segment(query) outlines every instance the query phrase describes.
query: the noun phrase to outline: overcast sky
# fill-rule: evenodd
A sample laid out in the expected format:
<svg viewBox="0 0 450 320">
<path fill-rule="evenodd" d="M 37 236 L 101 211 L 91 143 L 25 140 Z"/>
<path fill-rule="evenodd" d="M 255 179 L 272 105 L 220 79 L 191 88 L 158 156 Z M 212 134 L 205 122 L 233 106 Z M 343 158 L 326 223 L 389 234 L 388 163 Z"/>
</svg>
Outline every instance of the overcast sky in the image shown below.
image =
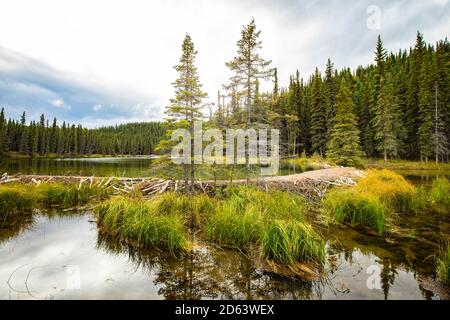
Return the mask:
<svg viewBox="0 0 450 320">
<path fill-rule="evenodd" d="M 278 68 L 281 84 L 286 84 L 288 77 L 298 68 L 303 78 L 308 78 L 317 65 L 321 71 L 329 57 L 338 69 L 372 63 L 376 36 L 380 33 L 389 52 L 407 48 L 414 43 L 417 29 L 423 33 L 427 42 L 433 43 L 448 36 L 450 28 L 450 8 L 448 0 L 376 1 L 258 0 L 253 1 L 237 0 L 167 0 L 161 1 L 115 0 L 0 0 L 0 106 L 4 106 L 8 116 L 17 117 L 25 109 L 31 118 L 37 119 L 40 114 L 93 127 L 124 122 L 162 119 L 164 109 L 172 94 L 171 82 L 177 77 L 173 67 L 179 60 L 181 43 L 185 33 L 190 33 L 198 51 L 197 62 L 201 80 L 212 101 L 216 101 L 216 92 L 230 75 L 224 63 L 234 56 L 242 25 L 247 24 L 254 16 L 258 28 L 262 30 L 263 51 L 262 56 L 273 61 L 273 66 Z"/>
</svg>

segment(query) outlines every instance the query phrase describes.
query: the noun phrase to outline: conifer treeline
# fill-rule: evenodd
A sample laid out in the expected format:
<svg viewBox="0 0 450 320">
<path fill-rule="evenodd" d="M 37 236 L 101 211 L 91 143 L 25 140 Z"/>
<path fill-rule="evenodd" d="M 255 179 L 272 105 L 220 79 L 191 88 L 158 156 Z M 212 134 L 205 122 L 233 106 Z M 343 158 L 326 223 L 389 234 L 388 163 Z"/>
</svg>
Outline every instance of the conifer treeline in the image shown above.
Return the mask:
<svg viewBox="0 0 450 320">
<path fill-rule="evenodd" d="M 307 154 L 336 155 L 349 143 L 352 147 L 360 146 L 365 155 L 371 157 L 398 158 L 428 161 L 431 157 L 440 161 L 449 161 L 450 121 L 450 46 L 447 39 L 439 41 L 434 45 L 426 45 L 422 34 L 418 32 L 415 46 L 409 49 L 388 54 L 383 46 L 382 39 L 378 37 L 375 52 L 375 63 L 365 67 L 360 66 L 353 73 L 348 67 L 340 71 L 335 70 L 332 62 L 328 59 L 324 75 L 316 68 L 314 73 L 306 82 L 301 78 L 298 71 L 290 77 L 289 87 L 279 89 L 277 74 L 275 69 L 273 91 L 268 93 L 260 93 L 257 80 L 254 86 L 252 101 L 251 122 L 267 124 L 281 129 L 282 149 L 285 155 Z M 219 92 L 217 112 L 213 120 L 219 126 L 244 126 L 246 98 L 245 92 L 241 92 L 232 84 L 224 86 L 228 99 L 224 102 L 224 94 Z M 356 127 L 342 121 L 350 118 L 356 123 Z M 350 134 L 346 134 L 347 129 L 358 135 L 359 139 Z M 338 112 L 341 105 L 341 114 L 337 116 Z M 345 135 L 351 140 L 346 142 Z M 348 109 L 346 103 L 351 103 Z"/>
<path fill-rule="evenodd" d="M 32 156 L 37 155 L 43 156 L 53 154 L 61 156 L 82 156 L 98 154 L 109 155 L 148 155 L 153 153 L 155 147 L 164 133 L 162 126 L 159 122 L 139 123 L 132 123 L 95 129 L 88 129 L 81 126 L 64 122 L 60 126 L 56 118 L 50 123 L 42 114 L 39 122 L 31 121 L 28 125 L 25 112 L 19 121 L 12 119 L 7 120 L 3 108 L 0 114 L 0 156 L 4 156 L 8 151 L 19 152 Z"/>
</svg>

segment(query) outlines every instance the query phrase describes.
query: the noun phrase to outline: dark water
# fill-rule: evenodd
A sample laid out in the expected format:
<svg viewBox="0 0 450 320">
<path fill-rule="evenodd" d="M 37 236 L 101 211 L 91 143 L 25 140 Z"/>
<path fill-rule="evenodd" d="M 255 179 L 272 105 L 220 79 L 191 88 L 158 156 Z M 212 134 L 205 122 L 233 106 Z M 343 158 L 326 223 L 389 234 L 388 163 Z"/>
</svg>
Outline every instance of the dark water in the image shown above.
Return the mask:
<svg viewBox="0 0 450 320">
<path fill-rule="evenodd" d="M 199 244 L 193 254 L 182 257 L 174 257 L 157 250 L 145 250 L 119 243 L 99 230 L 90 212 L 75 213 L 33 214 L 0 222 L 0 299 L 261 299 L 449 299 L 449 290 L 436 282 L 435 265 L 436 245 L 450 234 L 450 212 L 437 212 L 431 209 L 418 214 L 402 215 L 399 225 L 403 233 L 415 234 L 412 238 L 374 236 L 346 227 L 327 228 L 316 225 L 328 241 L 326 271 L 324 276 L 317 279 L 287 278 L 265 271 L 251 257 L 235 251 L 219 249 L 205 245 Z"/>
</svg>

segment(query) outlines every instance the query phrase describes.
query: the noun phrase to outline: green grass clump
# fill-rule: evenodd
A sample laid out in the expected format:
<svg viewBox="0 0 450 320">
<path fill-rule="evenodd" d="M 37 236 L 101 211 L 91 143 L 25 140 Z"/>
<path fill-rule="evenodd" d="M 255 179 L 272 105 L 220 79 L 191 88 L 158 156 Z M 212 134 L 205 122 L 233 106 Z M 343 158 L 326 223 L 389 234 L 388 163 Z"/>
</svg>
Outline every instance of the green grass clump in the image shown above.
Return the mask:
<svg viewBox="0 0 450 320">
<path fill-rule="evenodd" d="M 167 249 L 171 252 L 181 251 L 187 249 L 188 243 L 187 237 L 184 226 L 184 219 L 181 214 L 171 211 L 158 211 L 157 208 L 162 208 L 162 203 L 166 200 L 163 196 L 153 201 L 146 201 L 142 199 L 130 198 L 123 197 L 113 198 L 100 205 L 96 210 L 99 224 L 114 234 L 124 239 L 134 241 L 144 246 Z"/>
<path fill-rule="evenodd" d="M 432 187 L 429 194 L 430 198 L 431 201 L 438 204 L 446 205 L 450 205 L 450 182 L 448 179 L 444 178 L 440 178 L 435 180 L 434 180 L 432 184 Z"/>
<path fill-rule="evenodd" d="M 288 192 L 276 191 L 266 192 L 257 188 L 248 186 L 240 186 L 227 189 L 223 201 L 214 214 L 208 218 L 205 228 L 205 238 L 218 244 L 236 247 L 243 249 L 250 245 L 261 245 L 263 256 L 278 263 L 293 264 L 298 261 L 315 262 L 322 265 L 325 257 L 325 243 L 318 234 L 314 232 L 311 226 L 304 221 L 304 215 L 308 207 L 303 197 Z"/>
<path fill-rule="evenodd" d="M 70 184 L 52 183 L 47 184 L 42 184 L 35 187 L 34 192 L 36 193 L 39 200 L 44 207 L 52 207 L 56 206 L 69 207 L 85 204 L 93 200 L 102 200 L 108 195 L 106 190 L 95 186 Z"/>
<path fill-rule="evenodd" d="M 336 189 L 331 191 L 327 196 L 325 200 L 325 206 L 328 213 L 339 223 L 345 222 L 350 224 L 353 226 L 367 226 L 372 228 L 382 234 L 385 230 L 387 210 L 377 196 L 367 192 L 362 192 L 351 188 L 349 189 Z"/>
<path fill-rule="evenodd" d="M 362 178 L 355 187 L 355 190 L 376 195 L 385 205 L 393 211 L 401 213 L 406 212 L 416 211 L 426 205 L 424 197 L 418 197 L 418 193 L 417 189 L 400 175 L 388 170 L 384 169 L 382 170 L 368 170 L 366 177 Z"/>
<path fill-rule="evenodd" d="M 0 188 L 0 217 L 6 217 L 11 216 L 16 214 L 27 213 L 31 213 L 34 207 L 35 203 L 35 198 L 33 194 L 25 187 L 20 185 L 2 185 Z"/>
<path fill-rule="evenodd" d="M 263 256 L 271 260 L 288 265 L 291 265 L 299 261 L 314 262 L 321 264 L 325 263 L 325 242 L 312 228 L 309 224 L 294 220 L 282 221 L 284 220 L 276 220 L 269 224 L 264 233 L 262 241 Z"/>
<path fill-rule="evenodd" d="M 450 244 L 447 243 L 446 247 L 442 247 L 440 251 L 440 255 L 438 259 L 437 273 L 440 280 L 442 282 L 448 285 L 450 285 Z"/>
<path fill-rule="evenodd" d="M 205 236 L 207 240 L 223 245 L 231 246 L 239 248 L 243 248 L 250 244 L 259 242 L 264 225 L 263 224 L 263 217 L 260 211 L 251 206 L 243 210 L 237 211 L 234 203 L 225 203 L 209 218 L 205 226 Z"/>
<path fill-rule="evenodd" d="M 300 196 L 286 192 L 276 191 L 266 192 L 255 187 L 247 186 L 240 186 L 238 187 L 231 187 L 226 190 L 224 199 L 207 221 L 205 227 L 205 234 L 207 239 L 222 245 L 235 246 L 241 248 L 250 244 L 256 244 L 260 242 L 265 227 L 272 221 L 276 219 L 286 220 L 289 219 L 303 219 L 303 215 L 307 207 L 304 199 Z"/>
</svg>

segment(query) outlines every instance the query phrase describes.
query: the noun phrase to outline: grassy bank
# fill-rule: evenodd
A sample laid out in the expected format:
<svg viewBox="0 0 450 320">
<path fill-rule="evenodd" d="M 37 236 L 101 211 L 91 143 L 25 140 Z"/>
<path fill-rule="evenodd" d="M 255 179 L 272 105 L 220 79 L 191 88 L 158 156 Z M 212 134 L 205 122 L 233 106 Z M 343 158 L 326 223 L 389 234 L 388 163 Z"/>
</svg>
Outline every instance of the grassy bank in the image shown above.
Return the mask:
<svg viewBox="0 0 450 320">
<path fill-rule="evenodd" d="M 0 185 L 0 216 L 4 217 L 17 214 L 31 213 L 34 208 L 53 208 L 57 207 L 64 208 L 70 208 L 86 204 L 93 201 L 99 201 L 108 197 L 108 190 L 95 186 L 75 184 L 51 183 L 44 183 L 37 185 L 11 184 L 7 185 Z"/>
<path fill-rule="evenodd" d="M 368 170 L 365 177 L 359 180 L 357 185 L 349 188 L 341 188 L 335 189 L 328 193 L 324 200 L 326 212 L 335 220 L 340 223 L 344 222 L 354 226 L 363 226 L 371 228 L 380 233 L 384 233 L 387 228 L 387 224 L 395 219 L 396 215 L 409 212 L 415 212 L 425 207 L 427 202 L 427 197 L 423 190 L 416 188 L 401 176 L 389 170 L 384 169 L 382 170 Z"/>
<path fill-rule="evenodd" d="M 171 253 L 187 251 L 190 247 L 188 234 L 195 232 L 205 240 L 221 246 L 231 247 L 241 250 L 257 250 L 263 258 L 283 264 L 292 264 L 299 261 L 316 263 L 322 265 L 325 260 L 325 242 L 303 218 L 309 207 L 301 196 L 279 191 L 266 192 L 253 187 L 241 186 L 227 188 L 223 193 L 213 197 L 201 194 L 190 197 L 172 192 L 157 196 L 149 201 L 139 198 L 119 197 L 113 198 L 99 206 L 96 211 L 99 225 L 119 238 L 145 246 L 168 249 Z"/>
</svg>

